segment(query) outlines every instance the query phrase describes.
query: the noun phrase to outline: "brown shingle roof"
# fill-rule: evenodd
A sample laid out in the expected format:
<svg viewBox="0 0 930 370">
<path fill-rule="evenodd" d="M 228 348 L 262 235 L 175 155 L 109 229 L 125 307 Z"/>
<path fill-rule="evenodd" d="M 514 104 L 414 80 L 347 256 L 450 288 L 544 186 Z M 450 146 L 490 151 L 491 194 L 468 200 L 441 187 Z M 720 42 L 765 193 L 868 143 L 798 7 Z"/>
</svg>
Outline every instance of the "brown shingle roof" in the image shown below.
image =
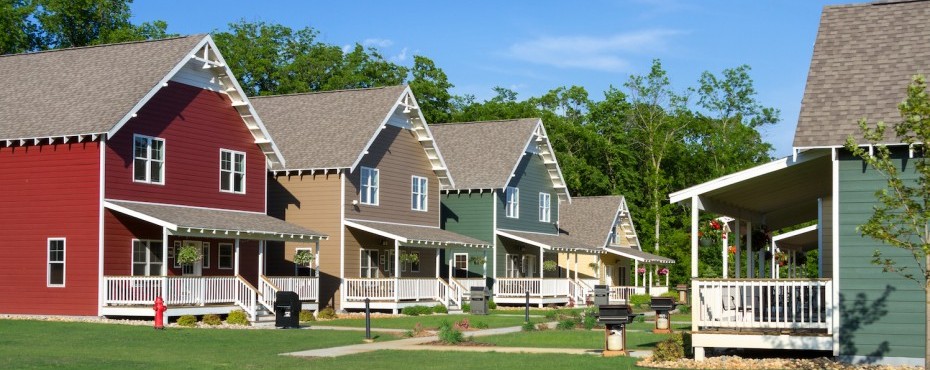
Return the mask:
<svg viewBox="0 0 930 370">
<path fill-rule="evenodd" d="M 843 144 L 849 134 L 862 141 L 857 122 L 864 117 L 872 123 L 882 120 L 890 123 L 901 120 L 897 106 L 905 97 L 906 87 L 913 75 L 930 72 L 930 15 L 930 2 L 893 2 L 832 6 L 824 7 L 794 139 L 794 147 L 836 146 Z M 898 142 L 892 138 L 889 143 Z"/>
<path fill-rule="evenodd" d="M 412 245 L 422 244 L 428 248 L 433 243 L 438 243 L 437 247 L 443 247 L 447 244 L 456 244 L 477 247 L 488 248 L 492 246 L 486 242 L 439 228 L 435 227 L 395 224 L 375 222 L 369 222 L 357 220 L 347 220 L 351 223 L 346 226 L 355 227 L 352 225 L 358 225 L 364 228 L 377 230 L 384 233 L 402 237 L 406 239 Z"/>
<path fill-rule="evenodd" d="M 559 226 L 570 235 L 583 240 L 589 244 L 601 247 L 605 246 L 624 197 L 618 195 L 614 196 L 574 197 L 571 203 L 561 203 L 559 210 Z"/>
<path fill-rule="evenodd" d="M 600 254 L 605 251 L 596 245 L 592 245 L 581 239 L 565 234 L 544 234 L 525 232 L 510 230 L 498 229 L 498 235 L 507 238 L 516 237 L 522 239 L 528 240 L 536 244 L 543 245 L 545 248 L 558 251 L 574 251 L 591 254 Z M 513 239 L 522 242 L 524 241 L 517 239 Z"/>
<path fill-rule="evenodd" d="M 206 35 L 194 35 L 168 39 L 65 49 L 41 52 L 0 56 L 0 138 L 8 139 L 73 135 L 106 132 L 114 126 L 191 51 Z"/>
<path fill-rule="evenodd" d="M 251 97 L 250 100 L 269 132 L 281 149 L 288 167 L 294 169 L 327 168 L 348 168 L 353 165 L 401 97 L 407 86 L 386 87 L 260 97 Z"/>
<path fill-rule="evenodd" d="M 442 152 L 447 166 L 455 181 L 456 189 L 493 189 L 505 187 L 514 168 L 520 159 L 535 127 L 539 122 L 539 118 L 526 118 L 528 119 L 441 124 L 430 124 L 429 128 Z"/>
</svg>

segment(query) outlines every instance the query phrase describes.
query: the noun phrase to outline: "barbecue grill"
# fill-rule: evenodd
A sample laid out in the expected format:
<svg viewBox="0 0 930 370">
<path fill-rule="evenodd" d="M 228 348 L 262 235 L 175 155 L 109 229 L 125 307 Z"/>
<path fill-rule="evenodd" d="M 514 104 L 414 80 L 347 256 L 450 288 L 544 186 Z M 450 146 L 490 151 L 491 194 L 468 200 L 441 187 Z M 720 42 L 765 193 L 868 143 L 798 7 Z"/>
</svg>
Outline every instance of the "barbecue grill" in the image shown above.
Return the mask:
<svg viewBox="0 0 930 370">
<path fill-rule="evenodd" d="M 632 312 L 632 308 L 627 304 L 611 305 L 599 305 L 598 323 L 605 325 L 605 348 L 603 352 L 603 356 L 608 357 L 615 356 L 626 355 L 626 333 L 625 328 L 626 324 L 630 323 L 639 315 Z M 620 338 L 616 338 L 617 333 L 619 333 Z"/>
<path fill-rule="evenodd" d="M 653 332 L 656 333 L 671 333 L 671 330 L 669 316 L 669 312 L 675 309 L 676 305 L 672 297 L 651 297 L 651 307 L 656 313 L 656 323 Z"/>
</svg>

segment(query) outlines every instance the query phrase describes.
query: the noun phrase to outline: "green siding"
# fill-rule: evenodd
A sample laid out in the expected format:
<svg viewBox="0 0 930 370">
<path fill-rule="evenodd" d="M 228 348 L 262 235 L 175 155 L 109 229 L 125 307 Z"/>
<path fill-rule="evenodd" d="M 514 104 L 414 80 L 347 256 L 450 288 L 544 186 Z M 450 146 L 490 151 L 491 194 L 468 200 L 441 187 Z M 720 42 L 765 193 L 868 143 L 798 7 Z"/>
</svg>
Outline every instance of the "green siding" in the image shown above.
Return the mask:
<svg viewBox="0 0 930 370">
<path fill-rule="evenodd" d="M 492 245 L 494 240 L 493 217 L 493 209 L 494 193 L 488 192 L 476 193 L 444 194 L 441 199 L 441 228 L 488 242 Z M 487 276 L 491 276 L 493 272 L 493 262 L 492 249 L 483 249 L 458 247 L 458 248 L 445 248 L 446 255 L 441 265 L 445 266 L 442 272 L 443 276 L 448 274 L 447 260 L 455 253 L 469 253 L 469 259 L 476 256 L 485 256 L 487 264 Z M 469 273 L 476 277 L 481 277 L 484 272 L 482 265 L 475 265 L 469 262 Z"/>
<path fill-rule="evenodd" d="M 909 266 L 911 271 L 919 274 L 909 253 L 901 249 L 884 245 L 857 232 L 856 227 L 866 222 L 871 215 L 876 201 L 874 193 L 885 186 L 886 180 L 875 171 L 865 168 L 862 161 L 848 155 L 840 156 L 839 191 L 839 211 L 840 219 L 838 232 L 840 245 L 840 306 L 841 312 L 840 355 L 845 356 L 870 356 L 924 358 L 925 320 L 924 292 L 921 285 L 892 272 L 883 273 L 881 267 L 870 263 L 875 250 L 880 250 L 884 258 L 892 258 L 898 261 L 898 266 Z M 910 178 L 916 178 L 912 161 L 899 156 L 898 163 L 903 165 L 901 173 Z"/>
<path fill-rule="evenodd" d="M 556 234 L 558 230 L 554 224 L 558 217 L 558 196 L 553 187 L 552 182 L 540 156 L 533 154 L 525 154 L 521 160 L 509 185 L 519 188 L 519 218 L 506 218 L 506 199 L 503 191 L 498 191 L 498 228 L 522 231 Z M 539 195 L 540 191 L 551 194 L 551 222 L 539 222 Z"/>
</svg>

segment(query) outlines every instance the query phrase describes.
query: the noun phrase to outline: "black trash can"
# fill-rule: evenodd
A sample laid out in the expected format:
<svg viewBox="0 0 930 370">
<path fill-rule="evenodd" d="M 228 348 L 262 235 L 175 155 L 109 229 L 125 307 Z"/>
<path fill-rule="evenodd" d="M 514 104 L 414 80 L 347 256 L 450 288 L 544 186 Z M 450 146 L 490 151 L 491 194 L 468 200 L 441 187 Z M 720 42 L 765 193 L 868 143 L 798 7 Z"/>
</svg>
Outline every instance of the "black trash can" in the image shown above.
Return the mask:
<svg viewBox="0 0 930 370">
<path fill-rule="evenodd" d="M 470 313 L 476 315 L 485 315 L 489 314 L 489 303 L 490 293 L 486 286 L 472 286 L 470 289 Z"/>
<path fill-rule="evenodd" d="M 299 296 L 296 292 L 288 291 L 280 291 L 276 293 L 275 300 L 275 326 L 283 328 L 299 328 L 299 317 L 301 309 L 301 304 Z"/>
<path fill-rule="evenodd" d="M 596 306 L 605 305 L 609 305 L 609 296 L 610 290 L 608 285 L 594 285 L 594 303 Z"/>
</svg>

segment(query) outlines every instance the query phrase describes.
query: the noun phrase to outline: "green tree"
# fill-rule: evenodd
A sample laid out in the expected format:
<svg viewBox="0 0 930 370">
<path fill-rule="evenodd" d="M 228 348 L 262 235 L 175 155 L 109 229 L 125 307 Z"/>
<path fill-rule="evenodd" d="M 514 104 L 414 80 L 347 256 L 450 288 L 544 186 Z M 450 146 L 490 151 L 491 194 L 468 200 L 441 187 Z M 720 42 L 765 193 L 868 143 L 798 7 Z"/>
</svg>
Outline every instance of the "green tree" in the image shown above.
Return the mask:
<svg viewBox="0 0 930 370">
<path fill-rule="evenodd" d="M 40 42 L 39 27 L 30 16 L 36 10 L 35 0 L 7 0 L 0 3 L 0 54 L 20 53 L 37 49 Z"/>
<path fill-rule="evenodd" d="M 926 143 L 930 142 L 930 99 L 927 94 L 927 85 L 924 76 L 916 76 L 908 87 L 906 99 L 898 105 L 903 120 L 893 125 L 895 137 L 886 140 L 886 124 L 880 121 L 873 126 L 862 120 L 859 124 L 864 139 L 873 146 L 874 154 L 860 146 L 851 135 L 844 146 L 869 166 L 885 177 L 887 186 L 875 193 L 877 201 L 873 207 L 874 211 L 866 223 L 856 228 L 860 233 L 892 247 L 900 248 L 911 254 L 915 263 L 904 266 L 899 265 L 897 260 L 883 257 L 881 251 L 875 250 L 872 262 L 883 267 L 883 272 L 895 272 L 923 286 L 925 295 L 925 306 L 927 318 L 925 352 L 925 367 L 930 368 L 930 268 L 930 171 L 927 159 Z M 915 152 L 914 169 L 917 179 L 908 179 L 902 174 L 894 150 L 884 144 L 890 141 L 903 143 Z"/>
<path fill-rule="evenodd" d="M 453 98 L 449 91 L 454 85 L 449 82 L 447 76 L 443 70 L 437 67 L 433 61 L 425 56 L 415 55 L 413 68 L 411 70 L 412 78 L 409 85 L 417 99 L 427 122 L 432 123 L 448 122 L 451 117 L 453 106 Z"/>
<path fill-rule="evenodd" d="M 38 7 L 34 15 L 41 26 L 43 43 L 48 48 L 76 47 L 111 42 L 140 40 L 152 37 L 165 36 L 166 23 L 162 22 L 157 22 L 135 26 L 129 21 L 131 14 L 129 5 L 132 0 L 37 0 Z"/>
</svg>

